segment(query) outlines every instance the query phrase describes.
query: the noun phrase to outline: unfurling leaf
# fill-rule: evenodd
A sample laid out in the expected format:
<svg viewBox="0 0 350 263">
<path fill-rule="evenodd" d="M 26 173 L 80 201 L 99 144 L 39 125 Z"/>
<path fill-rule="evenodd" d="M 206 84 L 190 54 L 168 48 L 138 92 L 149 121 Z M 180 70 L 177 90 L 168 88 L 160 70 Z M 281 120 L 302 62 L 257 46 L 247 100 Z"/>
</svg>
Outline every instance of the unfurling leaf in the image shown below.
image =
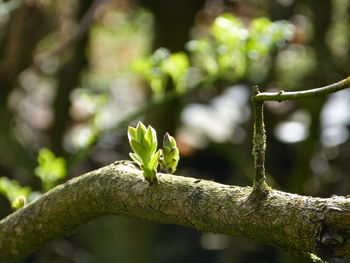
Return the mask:
<svg viewBox="0 0 350 263">
<path fill-rule="evenodd" d="M 137 140 L 137 132 L 136 128 L 130 127 L 128 129 L 128 137 L 129 141 L 132 139 Z"/>
<path fill-rule="evenodd" d="M 147 130 L 147 129 L 143 123 L 142 122 L 138 122 L 138 124 L 136 128 L 137 134 L 137 141 L 140 141 L 138 142 L 143 143 L 145 134 Z"/>
<path fill-rule="evenodd" d="M 132 149 L 139 157 L 143 162 L 147 162 L 149 159 L 149 149 L 146 148 L 146 145 L 142 144 L 141 143 L 137 141 L 132 139 L 130 142 L 130 145 Z"/>
<path fill-rule="evenodd" d="M 140 166 L 142 163 L 142 161 L 137 154 L 133 153 L 129 153 L 129 154 L 133 161 L 134 161 Z"/>
<path fill-rule="evenodd" d="M 130 156 L 140 167 L 146 180 L 151 184 L 157 181 L 156 173 L 159 161 L 160 151 L 156 152 L 157 146 L 157 142 L 156 131 L 150 126 L 146 127 L 142 122 L 139 122 L 136 128 L 130 127 L 128 129 L 128 137 L 130 145 L 134 153 L 130 153 Z"/>
</svg>

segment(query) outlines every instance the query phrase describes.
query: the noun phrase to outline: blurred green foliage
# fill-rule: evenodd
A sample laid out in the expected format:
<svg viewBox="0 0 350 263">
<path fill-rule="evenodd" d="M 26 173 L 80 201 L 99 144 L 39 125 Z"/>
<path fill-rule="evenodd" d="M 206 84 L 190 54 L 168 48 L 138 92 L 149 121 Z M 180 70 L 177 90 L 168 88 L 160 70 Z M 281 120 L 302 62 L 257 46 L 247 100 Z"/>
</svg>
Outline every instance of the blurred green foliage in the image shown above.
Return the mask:
<svg viewBox="0 0 350 263">
<path fill-rule="evenodd" d="M 301 1 L 289 0 L 267 1 L 205 1 L 193 11 L 191 21 L 184 27 L 185 14 L 196 1 L 106 1 L 92 13 L 94 23 L 83 32 L 80 22 L 92 1 L 20 1 L 0 1 L 0 98 L 0 168 L 2 187 L 1 194 L 21 204 L 20 183 L 30 185 L 34 192 L 23 194 L 30 202 L 43 190 L 44 182 L 39 186 L 35 177 L 36 157 L 41 148 L 48 147 L 54 154 L 48 160 L 63 156 L 66 160 L 66 173 L 73 177 L 117 160 L 128 158 L 129 147 L 124 128 L 141 119 L 154 119 L 152 125 L 177 126 L 173 129 L 182 160 L 177 173 L 239 185 L 250 184 L 252 163 L 251 158 L 251 115 L 249 102 L 250 86 L 258 84 L 262 90 L 298 90 L 317 87 L 337 81 L 349 75 L 349 0 Z M 265 113 L 268 141 L 267 168 L 274 180 L 274 187 L 296 193 L 321 196 L 349 194 L 349 150 L 348 92 L 324 99 L 293 103 L 266 103 Z M 226 243 L 220 244 L 220 237 L 180 228 L 156 225 L 152 228 L 145 222 L 132 222 L 125 219 L 127 227 L 120 226 L 121 218 L 110 218 L 114 223 L 113 227 L 102 218 L 97 229 L 86 225 L 87 234 L 58 240 L 32 257 L 30 262 L 85 262 L 89 263 L 106 262 L 222 262 L 295 262 L 284 254 L 268 248 L 227 237 Z M 42 176 L 49 188 L 66 179 L 56 175 L 61 168 L 43 168 Z M 166 116 L 162 118 L 151 108 L 146 108 L 152 95 L 151 103 L 173 98 L 168 112 L 160 102 L 156 108 Z M 216 80 L 208 88 L 189 89 L 209 77 Z M 0 205 L 3 217 L 11 211 L 5 205 Z M 53 126 L 58 127 L 61 139 L 54 135 Z M 13 9 L 7 7 L 20 2 L 23 4 Z M 65 47 L 58 53 L 52 52 L 61 46 Z M 53 144 L 62 145 L 61 149 L 53 148 Z M 135 253 L 135 241 L 139 242 Z M 104 226 L 107 230 L 101 234 Z M 105 242 L 108 235 L 110 242 Z"/>
<path fill-rule="evenodd" d="M 23 207 L 27 204 L 27 200 L 25 196 L 23 195 L 19 195 L 11 204 L 12 207 L 17 210 Z"/>
<path fill-rule="evenodd" d="M 166 88 L 167 82 L 170 76 L 178 93 L 186 92 L 186 79 L 192 77 L 188 74 L 188 70 L 191 66 L 197 68 L 209 76 L 215 75 L 219 75 L 230 81 L 234 81 L 248 74 L 250 69 L 259 71 L 256 65 L 261 65 L 261 61 L 265 61 L 269 54 L 277 49 L 282 47 L 286 40 L 290 39 L 293 35 L 293 28 L 292 24 L 286 21 L 280 21 L 272 22 L 266 18 L 260 18 L 254 19 L 250 22 L 249 26 L 245 26 L 243 22 L 239 19 L 230 14 L 224 14 L 217 17 L 210 28 L 211 36 L 190 41 L 187 45 L 188 53 L 180 52 L 172 54 L 170 51 L 164 48 L 160 48 L 154 52 L 151 56 L 135 61 L 134 66 L 135 70 L 141 74 L 149 84 L 155 95 L 164 95 Z M 189 64 L 192 60 L 193 65 Z M 255 76 L 260 73 L 254 73 Z"/>
<path fill-rule="evenodd" d="M 168 77 L 169 75 L 175 84 L 175 88 L 178 93 L 181 93 L 185 91 L 185 87 L 186 73 L 190 65 L 189 60 L 187 56 L 184 52 L 180 52 L 172 54 L 171 55 L 170 51 L 164 48 L 160 48 L 154 52 L 152 56 L 143 59 L 137 60 L 134 64 L 135 70 L 142 74 L 142 75 L 148 82 L 153 92 L 157 95 L 164 94 Z"/>
<path fill-rule="evenodd" d="M 22 187 L 17 180 L 11 180 L 6 177 L 0 177 L 0 193 L 6 197 L 11 203 L 12 207 L 19 208 L 20 206 L 20 200 L 28 199 L 31 192 L 31 188 L 28 186 Z"/>
<path fill-rule="evenodd" d="M 254 73 L 253 76 L 258 76 L 260 70 L 254 65 L 259 65 L 268 57 L 270 52 L 276 51 L 276 48 L 281 48 L 285 42 L 293 36 L 293 25 L 286 21 L 278 21 L 272 22 L 267 18 L 257 18 L 252 20 L 247 27 L 242 20 L 229 14 L 225 14 L 216 18 L 211 27 L 212 37 L 190 41 L 187 46 L 189 51 L 193 54 L 194 65 L 202 69 L 209 75 L 221 74 L 227 79 L 231 81 L 236 81 L 247 74 Z M 262 76 L 255 80 L 258 81 Z"/>
<path fill-rule="evenodd" d="M 42 148 L 39 152 L 37 160 L 38 162 L 38 166 L 35 170 L 35 174 L 39 177 L 42 183 L 43 189 L 44 191 L 48 191 L 62 181 L 66 177 L 67 173 L 66 166 L 66 162 L 64 158 L 60 157 L 56 157 L 54 153 L 46 148 Z"/>
</svg>

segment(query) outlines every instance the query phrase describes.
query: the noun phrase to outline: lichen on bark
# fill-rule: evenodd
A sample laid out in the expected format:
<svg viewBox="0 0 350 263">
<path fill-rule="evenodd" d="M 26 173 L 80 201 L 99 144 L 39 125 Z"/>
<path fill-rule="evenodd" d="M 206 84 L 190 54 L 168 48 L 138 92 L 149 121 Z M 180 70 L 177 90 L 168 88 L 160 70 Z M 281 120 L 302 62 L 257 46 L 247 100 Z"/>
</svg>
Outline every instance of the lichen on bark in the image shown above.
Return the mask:
<svg viewBox="0 0 350 263">
<path fill-rule="evenodd" d="M 0 262 L 13 262 L 26 256 L 51 239 L 69 234 L 78 226 L 96 217 L 108 214 L 120 215 L 168 224 L 175 224 L 187 226 L 203 231 L 239 236 L 255 242 L 265 243 L 285 250 L 316 254 L 322 257 L 344 256 L 350 253 L 350 248 L 348 244 L 350 228 L 350 199 L 341 197 L 324 199 L 303 196 L 271 190 L 261 199 L 252 198 L 252 188 L 226 185 L 204 180 L 166 174 L 158 174 L 159 182 L 155 185 L 149 185 L 140 171 L 129 162 L 123 160 L 71 180 L 51 190 L 37 200 L 0 221 Z M 335 233 L 343 238 L 336 238 L 330 243 L 321 243 Z"/>
<path fill-rule="evenodd" d="M 260 93 L 257 86 L 253 86 L 253 94 L 252 98 L 253 106 L 254 120 L 253 143 L 252 154 L 254 159 L 255 175 L 253 183 L 253 195 L 259 197 L 259 196 L 263 197 L 268 192 L 269 188 L 266 182 L 265 167 L 265 162 L 266 140 L 266 133 L 265 128 L 263 111 L 264 103 L 259 101 L 255 101 L 255 96 Z"/>
</svg>

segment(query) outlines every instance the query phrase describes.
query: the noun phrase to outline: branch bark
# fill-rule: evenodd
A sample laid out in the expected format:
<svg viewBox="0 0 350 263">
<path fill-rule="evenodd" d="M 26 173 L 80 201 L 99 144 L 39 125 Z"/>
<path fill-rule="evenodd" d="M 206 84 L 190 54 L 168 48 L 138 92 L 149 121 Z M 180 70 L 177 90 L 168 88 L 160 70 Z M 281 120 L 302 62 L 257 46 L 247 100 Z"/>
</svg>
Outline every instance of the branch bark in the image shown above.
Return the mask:
<svg viewBox="0 0 350 263">
<path fill-rule="evenodd" d="M 170 224 L 184 225 L 205 231 L 243 237 L 251 241 L 264 243 L 301 255 L 317 254 L 320 258 L 341 257 L 350 254 L 349 234 L 350 228 L 350 198 L 335 196 L 326 199 L 303 196 L 271 190 L 260 199 L 251 194 L 253 188 L 225 185 L 209 181 L 158 173 L 159 182 L 155 185 L 149 185 L 144 179 L 141 172 L 128 161 L 120 161 L 71 180 L 51 190 L 35 201 L 0 221 L 0 262 L 13 262 L 25 257 L 48 241 L 60 236 L 68 235 L 78 226 L 96 217 L 108 214 L 120 215 Z M 307 262 L 324 262 L 314 256 L 309 256 Z"/>
<path fill-rule="evenodd" d="M 254 158 L 255 174 L 253 185 L 253 191 L 257 196 L 266 194 L 269 189 L 266 183 L 265 170 L 264 161 L 265 163 L 266 139 L 266 135 L 264 121 L 264 112 L 263 110 L 265 101 L 276 101 L 297 100 L 316 97 L 322 95 L 330 94 L 340 90 L 345 89 L 350 87 L 350 77 L 333 84 L 327 86 L 314 89 L 291 92 L 285 92 L 282 90 L 275 93 L 266 92 L 260 93 L 257 86 L 253 86 L 253 93 L 252 97 L 254 117 L 253 149 L 252 154 Z"/>
</svg>

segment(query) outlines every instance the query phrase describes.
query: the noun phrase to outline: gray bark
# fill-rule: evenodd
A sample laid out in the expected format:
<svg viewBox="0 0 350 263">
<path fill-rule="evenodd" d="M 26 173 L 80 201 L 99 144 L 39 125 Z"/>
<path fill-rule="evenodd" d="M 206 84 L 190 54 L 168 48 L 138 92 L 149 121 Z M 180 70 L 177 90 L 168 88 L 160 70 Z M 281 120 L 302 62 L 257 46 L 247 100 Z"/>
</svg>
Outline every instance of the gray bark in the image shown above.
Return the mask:
<svg viewBox="0 0 350 263">
<path fill-rule="evenodd" d="M 251 195 L 252 188 L 226 185 L 204 180 L 166 174 L 158 174 L 158 183 L 150 186 L 144 179 L 141 172 L 128 161 L 120 161 L 71 180 L 51 190 L 35 201 L 0 221 L 0 262 L 13 262 L 25 257 L 49 240 L 70 234 L 76 227 L 98 216 L 113 214 L 154 221 L 167 224 L 176 224 L 192 227 L 198 230 L 243 237 L 251 241 L 269 244 L 305 258 L 310 262 L 323 262 L 315 257 L 309 257 L 310 253 L 315 254 L 322 258 L 339 257 L 348 255 L 350 251 L 349 239 L 350 223 L 350 201 L 348 197 L 315 198 L 273 190 L 269 190 L 265 196 Z"/>
</svg>

